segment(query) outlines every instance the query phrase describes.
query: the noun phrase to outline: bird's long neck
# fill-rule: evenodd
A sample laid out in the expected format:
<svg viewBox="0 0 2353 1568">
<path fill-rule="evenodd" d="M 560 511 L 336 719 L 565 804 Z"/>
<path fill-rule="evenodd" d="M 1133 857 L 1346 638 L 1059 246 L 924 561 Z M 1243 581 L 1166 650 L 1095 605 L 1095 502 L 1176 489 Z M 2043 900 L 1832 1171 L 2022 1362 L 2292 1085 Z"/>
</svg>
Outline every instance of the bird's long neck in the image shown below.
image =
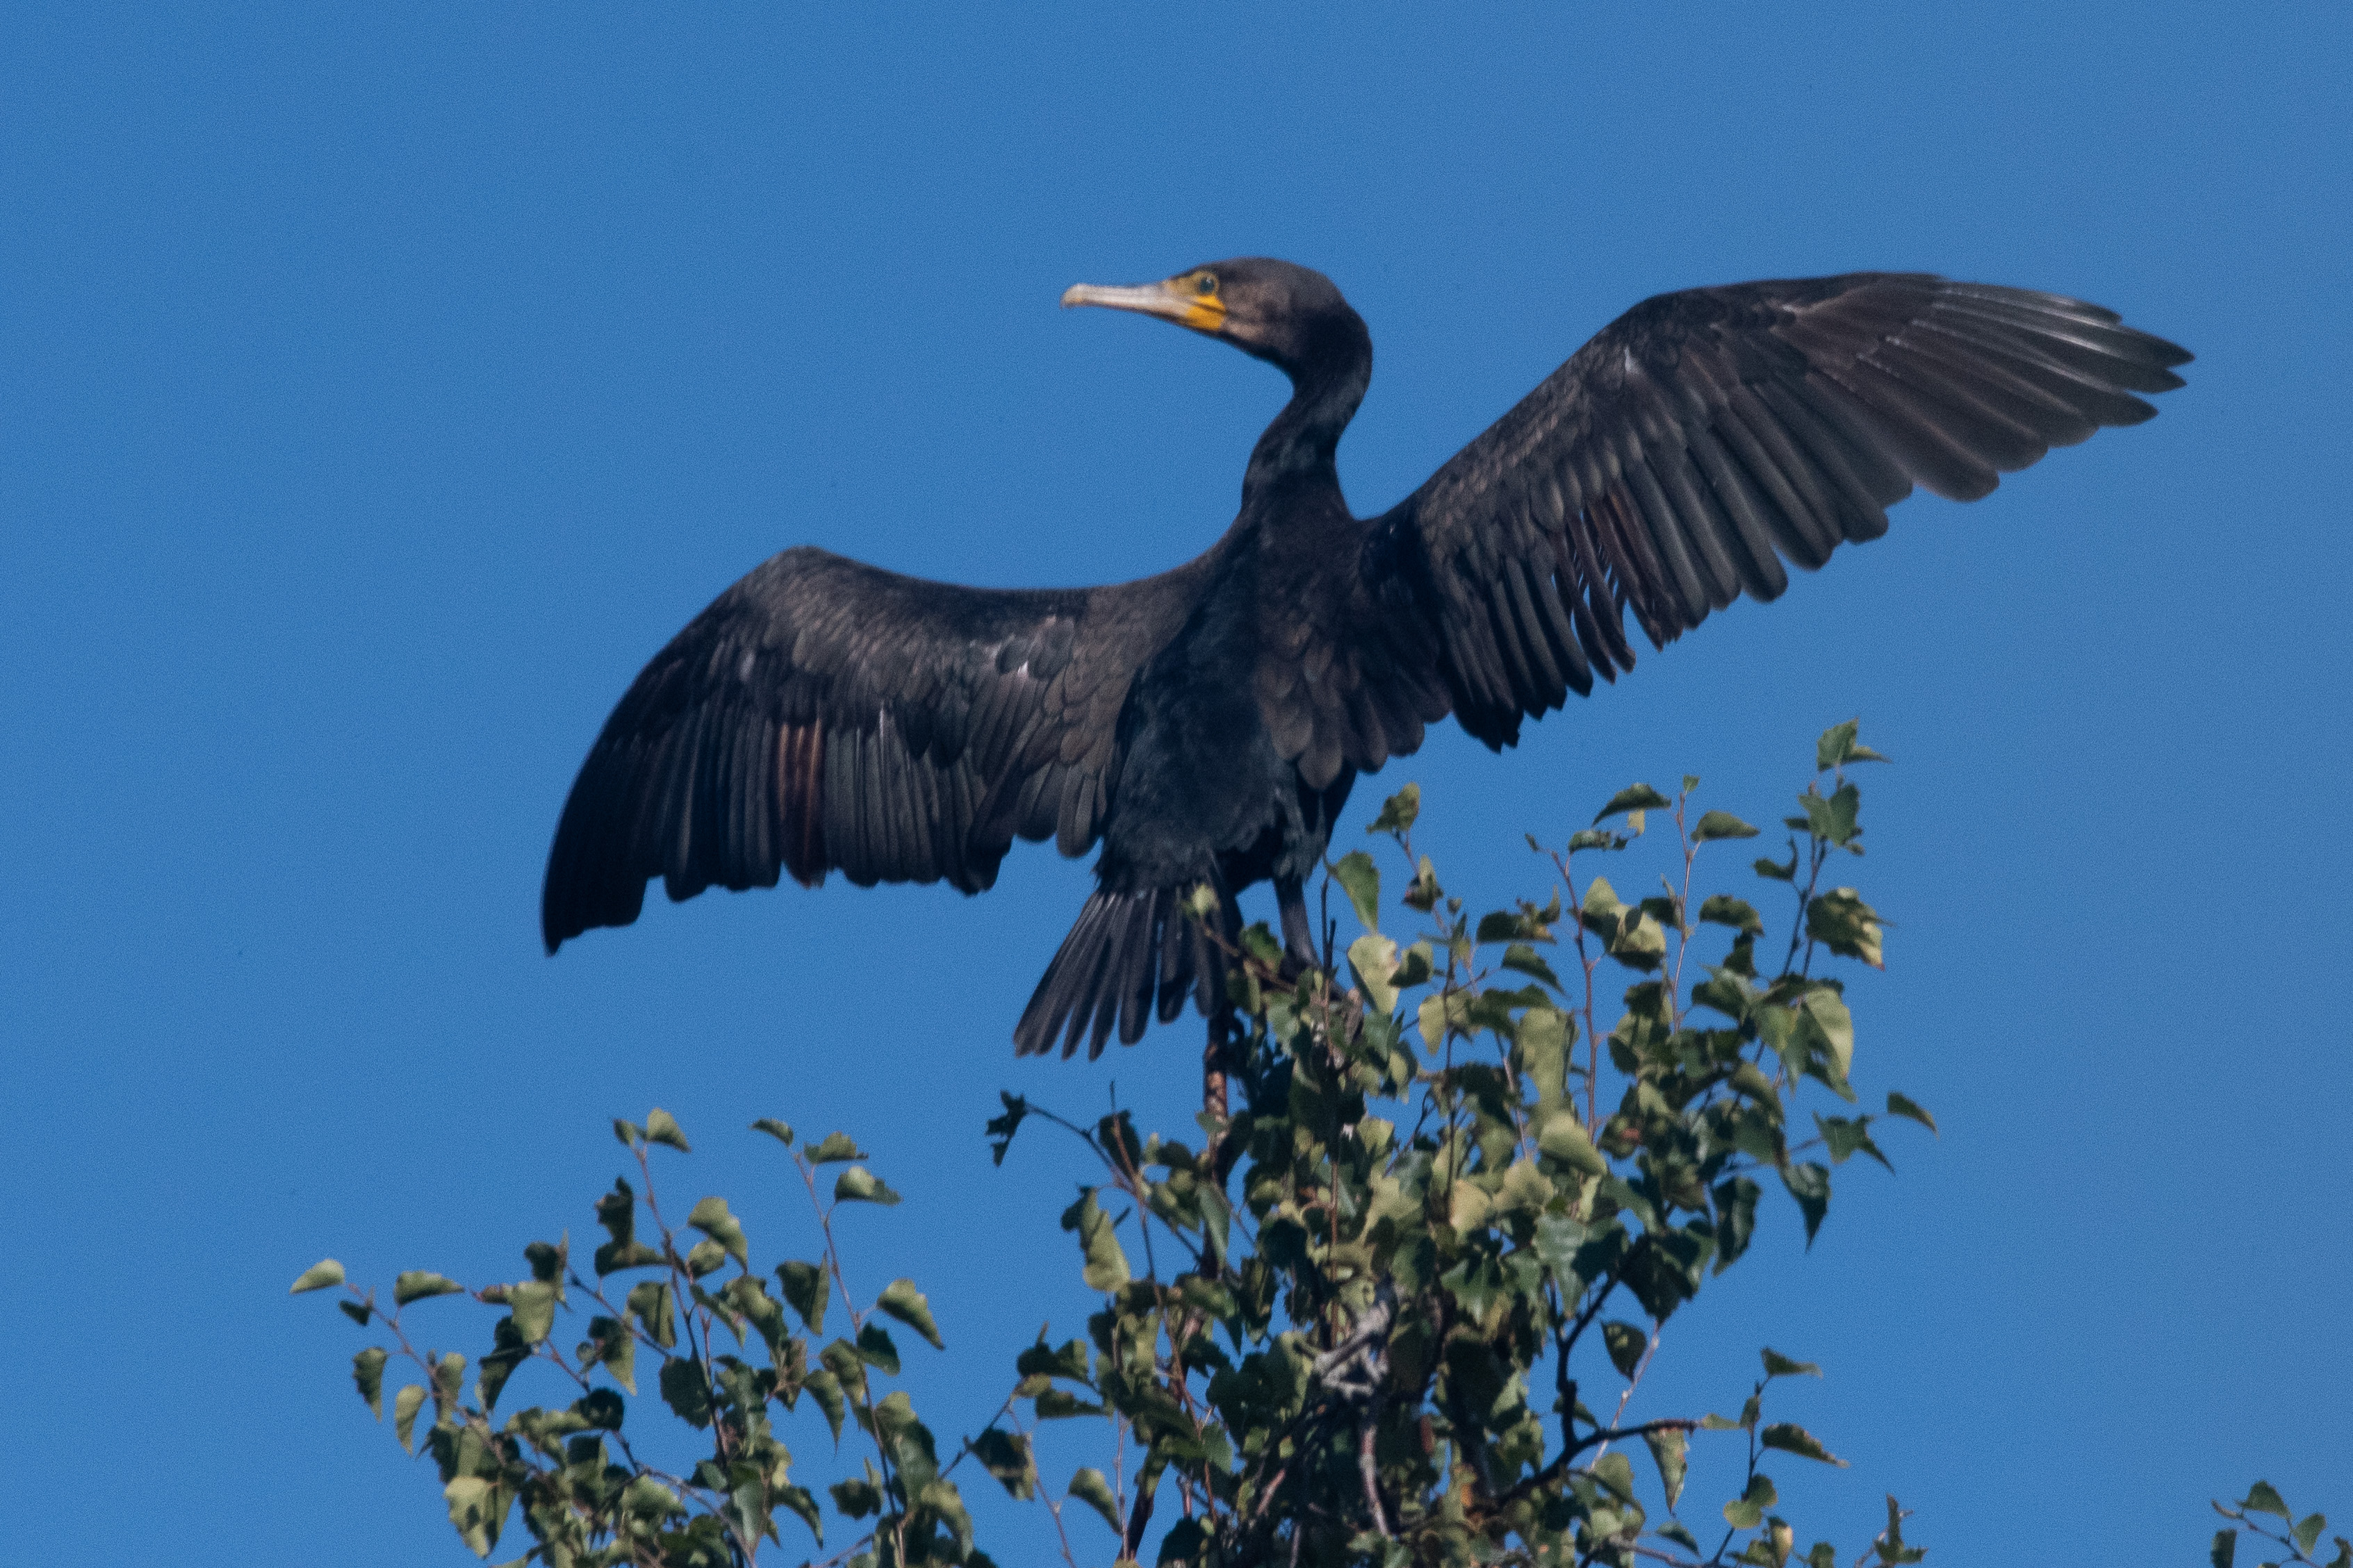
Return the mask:
<svg viewBox="0 0 2353 1568">
<path fill-rule="evenodd" d="M 1297 368 L 1291 369 L 1294 395 L 1258 439 L 1246 470 L 1243 491 L 1245 509 L 1252 500 L 1303 483 L 1337 485 L 1334 457 L 1339 438 L 1362 401 L 1369 384 L 1372 356 L 1369 334 L 1353 310 L 1324 325 Z"/>
</svg>

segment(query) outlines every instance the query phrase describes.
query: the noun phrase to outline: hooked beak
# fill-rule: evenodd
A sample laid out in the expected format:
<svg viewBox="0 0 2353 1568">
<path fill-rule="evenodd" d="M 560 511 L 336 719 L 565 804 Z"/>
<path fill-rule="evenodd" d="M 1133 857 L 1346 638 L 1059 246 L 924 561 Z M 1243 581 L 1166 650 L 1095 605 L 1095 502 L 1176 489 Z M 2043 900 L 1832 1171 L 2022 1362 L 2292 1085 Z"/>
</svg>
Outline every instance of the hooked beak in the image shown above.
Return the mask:
<svg viewBox="0 0 2353 1568">
<path fill-rule="evenodd" d="M 1117 287 L 1076 284 L 1065 291 L 1060 301 L 1064 307 L 1100 306 L 1152 315 L 1199 331 L 1214 333 L 1222 327 L 1227 313 L 1223 300 L 1215 294 L 1204 295 L 1179 289 L 1173 281 L 1135 286 Z"/>
</svg>

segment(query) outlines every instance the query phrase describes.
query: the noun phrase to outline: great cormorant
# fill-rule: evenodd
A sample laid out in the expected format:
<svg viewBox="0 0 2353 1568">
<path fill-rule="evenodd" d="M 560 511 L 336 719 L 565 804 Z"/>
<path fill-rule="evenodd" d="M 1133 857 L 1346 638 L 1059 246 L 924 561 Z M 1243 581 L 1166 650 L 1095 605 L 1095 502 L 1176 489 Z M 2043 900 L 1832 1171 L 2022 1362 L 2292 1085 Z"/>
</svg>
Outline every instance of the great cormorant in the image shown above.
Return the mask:
<svg viewBox="0 0 2353 1568">
<path fill-rule="evenodd" d="M 1413 750 L 1447 713 L 1494 750 L 1514 742 L 1521 724 L 1634 665 L 1624 613 L 1660 647 L 1743 593 L 1767 602 L 1844 542 L 1874 539 L 1915 483 L 1961 500 L 2101 426 L 2142 422 L 2189 354 L 2094 305 L 2048 293 L 1877 272 L 1661 294 L 1622 314 L 1394 509 L 1358 520 L 1342 499 L 1334 449 L 1368 387 L 1372 345 L 1363 321 L 1323 274 L 1278 260 L 1241 258 L 1136 288 L 1072 287 L 1062 302 L 1145 312 L 1226 342 L 1283 370 L 1294 392 L 1251 451 L 1237 520 L 1206 553 L 1164 574 L 1107 587 L 997 591 L 903 577 L 806 545 L 783 551 L 727 590 L 649 662 L 610 716 L 571 790 L 552 846 L 542 909 L 547 950 L 593 927 L 630 923 L 656 875 L 672 900 L 843 873 L 854 883 L 945 880 L 969 893 L 987 889 L 1014 837 L 1047 839 L 1073 858 L 1101 840 L 1097 884 L 1014 1031 L 1020 1053 L 1138 1040 L 1150 1015 L 1222 1007 L 1222 959 L 1181 900 L 1204 880 L 1219 890 L 1230 935 L 1234 893 L 1271 879 L 1290 952 L 1315 962 L 1303 889 L 1356 777 Z"/>
</svg>

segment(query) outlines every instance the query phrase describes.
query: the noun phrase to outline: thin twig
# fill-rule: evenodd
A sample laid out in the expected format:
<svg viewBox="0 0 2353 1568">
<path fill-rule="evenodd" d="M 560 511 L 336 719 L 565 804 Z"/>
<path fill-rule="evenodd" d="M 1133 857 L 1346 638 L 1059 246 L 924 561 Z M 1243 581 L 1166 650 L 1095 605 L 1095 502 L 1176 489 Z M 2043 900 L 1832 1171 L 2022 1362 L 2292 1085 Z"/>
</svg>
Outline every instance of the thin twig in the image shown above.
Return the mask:
<svg viewBox="0 0 2353 1568">
<path fill-rule="evenodd" d="M 1609 1442 L 1618 1435 L 1615 1429 L 1653 1356 L 1660 1342 L 1663 1325 L 1655 1322 L 1647 1341 L 1643 1353 L 1620 1396 L 1607 1432 L 1588 1436 L 1585 1444 L 1599 1443 L 1595 1458 L 1595 1464 L 1607 1454 Z M 1641 1433 L 1660 1424 L 1652 1423 L 1647 1426 L 1631 1429 L 1635 1433 Z M 1687 1428 L 1694 1424 L 1681 1423 Z"/>
</svg>

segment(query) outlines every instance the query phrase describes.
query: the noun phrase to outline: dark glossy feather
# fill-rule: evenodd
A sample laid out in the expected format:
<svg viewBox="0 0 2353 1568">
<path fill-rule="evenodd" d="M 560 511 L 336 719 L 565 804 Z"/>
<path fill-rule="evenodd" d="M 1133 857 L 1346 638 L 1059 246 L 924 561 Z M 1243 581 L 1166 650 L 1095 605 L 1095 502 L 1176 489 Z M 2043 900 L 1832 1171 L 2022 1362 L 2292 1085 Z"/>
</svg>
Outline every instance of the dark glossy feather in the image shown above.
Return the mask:
<svg viewBox="0 0 2353 1568">
<path fill-rule="evenodd" d="M 2121 324 L 2115 313 L 2061 296 L 1902 274 L 1857 275 L 1765 282 L 1657 296 L 1625 313 L 1373 527 L 1366 558 L 1405 574 L 1437 634 L 1448 690 L 1461 723 L 1493 746 L 1511 742 L 1522 720 L 1560 705 L 1565 682 L 1535 654 L 1520 578 L 1506 563 L 1549 574 L 1565 608 L 1596 619 L 1579 647 L 1605 677 L 1632 667 L 1618 625 L 1628 608 L 1658 647 L 1742 594 L 1769 601 L 1788 585 L 1782 562 L 1813 570 L 1844 540 L 1874 538 L 1885 529 L 1884 510 L 1919 483 L 1957 500 L 1980 497 L 2010 472 L 2105 425 L 2137 423 L 2153 411 L 2131 393 L 2170 390 L 2187 353 Z M 1535 541 L 1515 496 L 1530 476 L 1584 475 Z M 1510 595 L 1516 616 L 1496 613 L 1497 593 Z"/>
</svg>

